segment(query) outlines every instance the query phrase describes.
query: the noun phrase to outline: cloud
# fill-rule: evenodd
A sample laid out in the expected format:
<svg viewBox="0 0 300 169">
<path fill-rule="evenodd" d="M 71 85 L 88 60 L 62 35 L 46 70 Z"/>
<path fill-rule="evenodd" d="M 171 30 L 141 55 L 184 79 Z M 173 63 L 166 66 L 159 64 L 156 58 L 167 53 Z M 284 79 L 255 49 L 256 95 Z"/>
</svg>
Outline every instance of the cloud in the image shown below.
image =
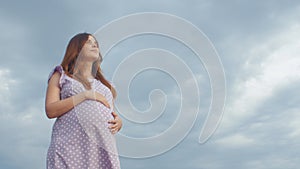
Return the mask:
<svg viewBox="0 0 300 169">
<path fill-rule="evenodd" d="M 227 105 L 222 123 L 212 138 L 205 145 L 199 145 L 197 139 L 204 120 L 207 107 L 209 103 L 210 95 L 209 84 L 205 70 L 189 52 L 178 44 L 159 39 L 162 43 L 147 38 L 127 43 L 135 46 L 131 48 L 121 44 L 117 50 L 121 51 L 122 57 L 140 47 L 145 48 L 149 40 L 158 46 L 183 56 L 188 65 L 193 68 L 201 88 L 200 92 L 202 101 L 199 116 L 194 127 L 185 140 L 170 151 L 157 157 L 137 160 L 121 158 L 123 168 L 202 168 L 209 169 L 240 168 L 297 168 L 299 164 L 299 143 L 300 139 L 299 112 L 299 56 L 299 1 L 238 1 L 192 1 L 188 3 L 171 1 L 156 1 L 147 2 L 133 1 L 128 2 L 88 1 L 81 3 L 76 3 L 72 1 L 56 2 L 42 2 L 28 1 L 20 2 L 18 6 L 12 1 L 1 2 L 1 24 L 0 47 L 2 52 L 0 67 L 0 132 L 1 136 L 0 147 L 0 161 L 1 167 L 9 169 L 22 168 L 44 168 L 46 152 L 50 141 L 51 128 L 53 121 L 46 119 L 44 108 L 44 99 L 47 77 L 54 65 L 60 63 L 68 41 L 73 35 L 81 31 L 93 32 L 104 24 L 123 15 L 138 12 L 152 11 L 167 12 L 187 19 L 200 28 L 212 41 L 219 53 L 225 69 L 228 87 Z M 104 72 L 109 75 L 121 59 L 117 57 L 118 51 L 110 53 L 115 57 L 105 58 Z M 167 89 L 172 99 L 168 108 L 170 112 L 178 108 L 176 91 L 168 88 L 169 83 L 158 86 Z M 139 94 L 135 99 L 145 98 L 139 107 L 147 107 L 147 91 L 141 86 L 146 84 L 142 82 L 136 83 Z M 162 119 L 163 124 L 148 128 L 149 135 L 159 132 L 170 124 L 170 119 Z M 136 127 L 125 125 L 132 132 L 142 130 Z M 156 85 L 150 81 L 149 85 Z"/>
<path fill-rule="evenodd" d="M 244 146 L 248 146 L 253 144 L 253 142 L 255 142 L 253 138 L 249 138 L 249 137 L 242 134 L 235 134 L 231 135 L 227 137 L 220 139 L 216 141 L 217 144 L 221 144 L 221 146 L 229 146 L 237 148 L 238 147 Z"/>
<path fill-rule="evenodd" d="M 0 69 L 0 106 L 1 110 L 0 112 L 9 112 L 11 109 L 11 98 L 13 94 L 12 87 L 13 86 L 17 84 L 17 81 L 13 79 L 10 78 L 10 70 L 6 69 Z"/>
<path fill-rule="evenodd" d="M 300 77 L 300 60 L 298 56 L 300 42 L 297 38 L 300 34 L 298 25 L 295 25 L 291 28 L 286 30 L 279 35 L 266 42 L 253 47 L 250 51 L 248 60 L 244 62 L 243 72 L 239 72 L 239 80 L 234 85 L 233 95 L 229 98 L 230 102 L 227 107 L 226 115 L 223 122 L 224 125 L 236 125 L 243 123 L 243 120 L 255 113 L 257 107 L 266 100 L 272 98 L 274 92 L 284 85 L 290 84 Z"/>
<path fill-rule="evenodd" d="M 16 115 L 16 114 L 10 111 L 8 112 L 1 112 L 0 116 L 1 118 L 0 132 L 2 136 L 0 144 L 1 154 L 1 166 L 4 168 L 40 168 L 41 166 L 45 166 L 46 147 L 48 146 L 50 140 L 51 125 L 53 121 L 47 120 L 44 111 L 42 107 L 44 100 L 39 100 L 32 105 L 27 107 Z M 32 161 L 36 161 L 33 164 Z M 28 166 L 24 166 L 25 163 Z"/>
<path fill-rule="evenodd" d="M 230 158 L 237 158 L 240 160 L 235 164 L 240 168 L 283 168 L 281 167 L 295 168 L 299 165 L 298 158 L 294 156 L 299 147 L 297 143 L 299 140 L 299 125 L 295 122 L 299 120 L 295 112 L 299 112 L 299 108 L 297 104 L 300 98 L 297 93 L 300 79 L 300 60 L 298 56 L 300 43 L 298 38 L 300 34 L 298 24 L 294 23 L 279 34 L 267 39 L 252 47 L 244 54 L 249 56 L 243 63 L 242 69 L 239 70 L 237 77 L 231 88 L 226 109 L 223 120 L 213 142 L 217 144 L 223 153 L 227 152 Z M 247 158 L 243 157 L 238 157 L 234 152 L 237 148 L 241 153 L 248 153 Z M 228 158 L 226 158 L 225 166 L 230 166 Z"/>
</svg>

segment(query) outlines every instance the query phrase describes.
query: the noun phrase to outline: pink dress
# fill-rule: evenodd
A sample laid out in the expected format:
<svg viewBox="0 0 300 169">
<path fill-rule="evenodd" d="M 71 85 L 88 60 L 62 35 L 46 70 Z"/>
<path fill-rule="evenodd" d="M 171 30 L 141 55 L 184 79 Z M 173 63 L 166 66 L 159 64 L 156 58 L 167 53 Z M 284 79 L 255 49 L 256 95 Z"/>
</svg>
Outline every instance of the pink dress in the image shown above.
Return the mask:
<svg viewBox="0 0 300 169">
<path fill-rule="evenodd" d="M 47 169 L 120 169 L 120 164 L 114 135 L 109 131 L 108 126 L 109 128 L 108 120 L 113 119 L 112 110 L 106 107 L 100 102 L 89 100 L 85 100 L 63 115 L 57 118 L 53 126 L 51 141 L 47 155 Z M 61 100 L 72 96 L 85 90 L 84 86 L 78 81 L 66 75 L 61 66 L 56 66 L 54 70 L 50 73 L 49 78 L 50 79 L 54 72 L 58 71 L 61 75 L 59 83 L 61 91 L 60 94 Z M 105 96 L 108 102 L 112 105 L 113 99 L 111 91 L 103 84 L 98 80 L 94 79 L 90 80 L 93 89 Z"/>
</svg>

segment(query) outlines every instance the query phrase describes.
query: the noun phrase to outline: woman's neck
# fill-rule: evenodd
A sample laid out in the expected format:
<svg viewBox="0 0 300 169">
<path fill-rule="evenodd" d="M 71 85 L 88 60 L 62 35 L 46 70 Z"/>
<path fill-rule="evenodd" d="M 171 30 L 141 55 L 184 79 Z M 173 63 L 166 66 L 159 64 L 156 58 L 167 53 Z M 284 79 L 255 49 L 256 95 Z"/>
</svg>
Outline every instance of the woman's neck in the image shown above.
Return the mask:
<svg viewBox="0 0 300 169">
<path fill-rule="evenodd" d="M 79 71 L 81 76 L 88 78 L 94 78 L 94 76 L 92 74 L 92 64 L 94 63 L 90 62 L 80 62 L 82 63 L 78 63 L 77 66 L 77 67 Z"/>
</svg>

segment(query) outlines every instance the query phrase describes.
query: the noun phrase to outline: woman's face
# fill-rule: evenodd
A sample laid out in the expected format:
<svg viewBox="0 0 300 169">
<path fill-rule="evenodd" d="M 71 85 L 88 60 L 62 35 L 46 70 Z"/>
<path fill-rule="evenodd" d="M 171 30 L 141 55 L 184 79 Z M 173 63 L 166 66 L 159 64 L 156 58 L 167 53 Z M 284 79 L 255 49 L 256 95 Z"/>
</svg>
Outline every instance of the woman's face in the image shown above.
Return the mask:
<svg viewBox="0 0 300 169">
<path fill-rule="evenodd" d="M 93 36 L 89 36 L 88 40 L 86 42 L 82 48 L 79 54 L 80 59 L 83 61 L 87 61 L 92 62 L 96 61 L 99 57 L 100 56 L 99 53 L 99 49 L 98 44 L 96 40 Z"/>
</svg>

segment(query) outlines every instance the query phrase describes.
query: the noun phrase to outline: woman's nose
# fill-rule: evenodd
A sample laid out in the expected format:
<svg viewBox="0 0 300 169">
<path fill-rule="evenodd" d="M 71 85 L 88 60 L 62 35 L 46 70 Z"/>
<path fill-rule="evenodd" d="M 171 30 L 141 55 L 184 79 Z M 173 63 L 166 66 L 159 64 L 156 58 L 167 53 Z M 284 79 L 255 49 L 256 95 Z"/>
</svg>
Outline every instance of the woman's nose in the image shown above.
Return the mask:
<svg viewBox="0 0 300 169">
<path fill-rule="evenodd" d="M 92 47 L 97 47 L 97 44 L 96 43 L 92 43 Z"/>
</svg>

